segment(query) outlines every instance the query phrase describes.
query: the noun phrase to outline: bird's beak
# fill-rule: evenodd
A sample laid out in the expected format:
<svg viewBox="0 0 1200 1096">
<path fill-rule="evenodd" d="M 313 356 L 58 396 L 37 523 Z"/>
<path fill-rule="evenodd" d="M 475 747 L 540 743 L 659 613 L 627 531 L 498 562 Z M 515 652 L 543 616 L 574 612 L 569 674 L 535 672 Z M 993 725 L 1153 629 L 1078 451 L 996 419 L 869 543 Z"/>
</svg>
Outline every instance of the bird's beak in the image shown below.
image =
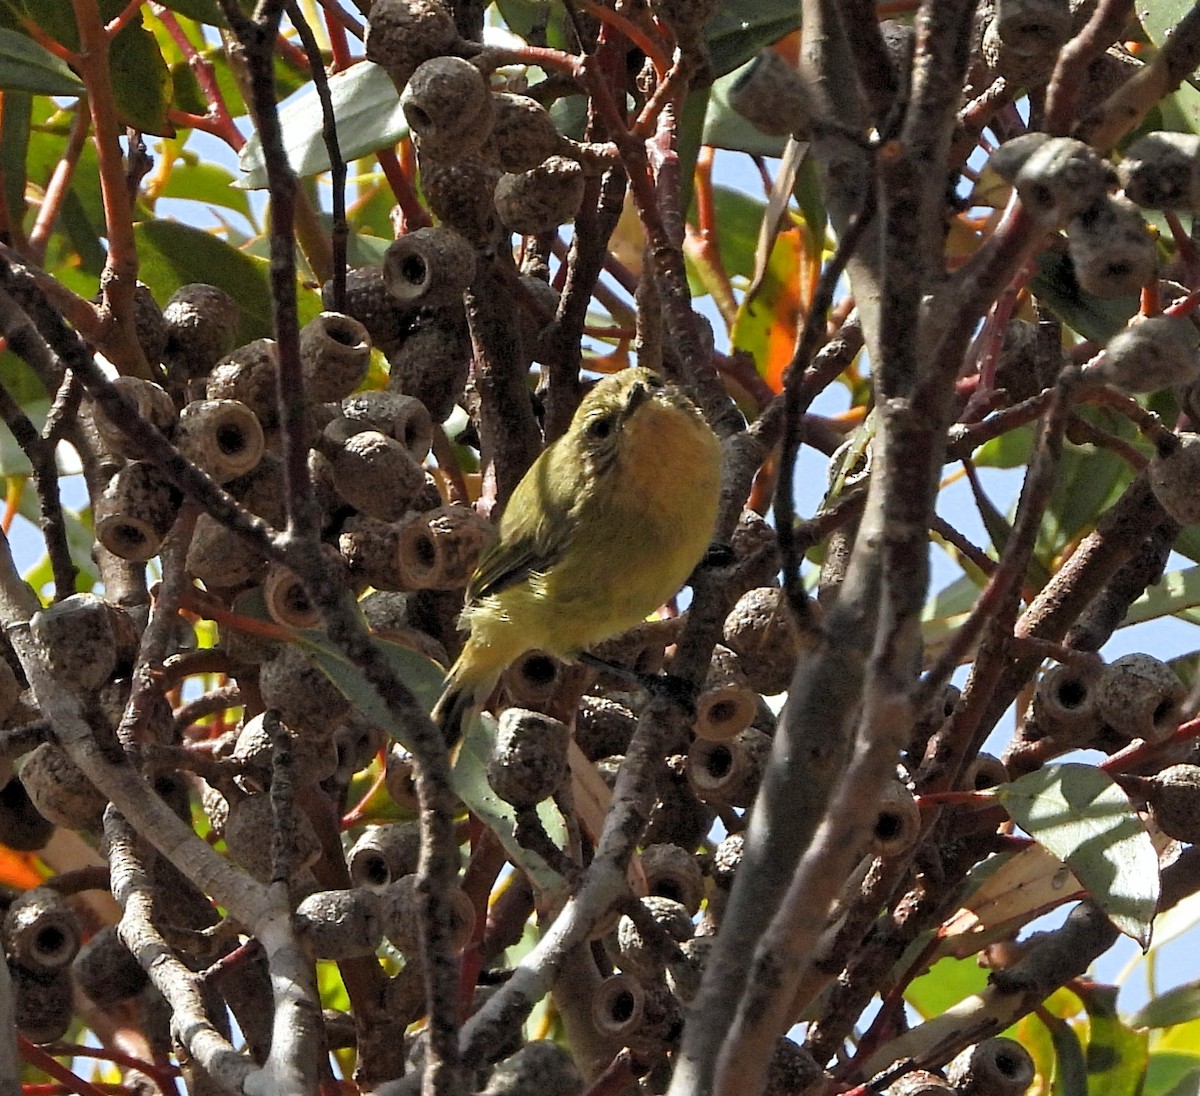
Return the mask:
<svg viewBox="0 0 1200 1096">
<path fill-rule="evenodd" d="M 643 383 L 637 383 L 632 386 L 629 392 L 625 409 L 622 416 L 625 420 L 629 419 L 640 405 L 645 402 L 649 395 L 649 391 Z"/>
</svg>

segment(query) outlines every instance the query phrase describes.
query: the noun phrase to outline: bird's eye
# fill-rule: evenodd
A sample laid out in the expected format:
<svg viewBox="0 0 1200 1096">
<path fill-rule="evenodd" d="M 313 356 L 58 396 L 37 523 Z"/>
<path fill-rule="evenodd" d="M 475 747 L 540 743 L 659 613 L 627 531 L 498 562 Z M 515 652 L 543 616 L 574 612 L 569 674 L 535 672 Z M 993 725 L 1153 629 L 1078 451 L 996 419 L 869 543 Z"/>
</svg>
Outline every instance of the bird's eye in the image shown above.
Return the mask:
<svg viewBox="0 0 1200 1096">
<path fill-rule="evenodd" d="M 645 383 L 646 387 L 653 390 L 659 390 L 664 387 L 664 383 L 662 379 L 656 375 L 651 374 L 646 380 Z"/>
<path fill-rule="evenodd" d="M 588 438 L 595 441 L 604 440 L 612 434 L 615 426 L 615 421 L 613 415 L 607 415 L 595 418 L 589 421 L 585 429 Z"/>
</svg>

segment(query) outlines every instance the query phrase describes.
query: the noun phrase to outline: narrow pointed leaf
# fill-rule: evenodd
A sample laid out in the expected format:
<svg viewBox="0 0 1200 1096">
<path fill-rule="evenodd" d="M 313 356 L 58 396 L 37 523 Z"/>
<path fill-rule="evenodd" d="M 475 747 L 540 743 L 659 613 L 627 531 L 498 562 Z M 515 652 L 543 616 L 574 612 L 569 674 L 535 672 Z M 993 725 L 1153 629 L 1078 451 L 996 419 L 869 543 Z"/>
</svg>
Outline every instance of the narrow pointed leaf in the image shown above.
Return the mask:
<svg viewBox="0 0 1200 1096">
<path fill-rule="evenodd" d="M 1145 950 L 1150 945 L 1151 927 L 1159 896 L 1158 858 L 1150 837 L 1122 791 L 1108 774 L 1097 768 L 1079 764 L 1050 765 L 998 788 L 995 795 L 1016 823 L 1044 847 L 1065 862 L 1120 931 L 1138 941 Z"/>
<path fill-rule="evenodd" d="M 75 96 L 83 92 L 84 86 L 67 65 L 27 36 L 8 29 L 0 29 L 0 90 L 25 92 L 33 94 L 61 96 Z"/>
<path fill-rule="evenodd" d="M 346 162 L 394 144 L 408 133 L 408 128 L 395 87 L 384 70 L 371 62 L 364 61 L 330 77 L 328 83 L 337 129 L 339 152 Z M 322 112 L 315 85 L 311 85 L 278 113 L 288 163 L 299 177 L 308 177 L 330 169 L 331 165 L 322 132 Z M 256 132 L 248 141 L 238 158 L 245 175 L 236 185 L 246 189 L 261 189 L 267 185 L 267 173 L 260 140 Z"/>
</svg>

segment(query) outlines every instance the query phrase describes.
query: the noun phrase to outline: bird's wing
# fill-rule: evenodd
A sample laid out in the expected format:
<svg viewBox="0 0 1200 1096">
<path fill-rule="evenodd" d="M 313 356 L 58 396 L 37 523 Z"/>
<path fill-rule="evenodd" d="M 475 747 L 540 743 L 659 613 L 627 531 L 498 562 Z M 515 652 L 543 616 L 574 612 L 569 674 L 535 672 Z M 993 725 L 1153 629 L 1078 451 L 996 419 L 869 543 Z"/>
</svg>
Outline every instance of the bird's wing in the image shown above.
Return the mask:
<svg viewBox="0 0 1200 1096">
<path fill-rule="evenodd" d="M 484 555 L 467 588 L 467 604 L 471 605 L 519 584 L 534 574 L 546 572 L 562 559 L 569 545 L 572 533 L 577 523 L 571 494 L 549 474 L 552 467 L 549 448 L 537 460 L 515 490 L 501 519 L 498 540 Z"/>
</svg>

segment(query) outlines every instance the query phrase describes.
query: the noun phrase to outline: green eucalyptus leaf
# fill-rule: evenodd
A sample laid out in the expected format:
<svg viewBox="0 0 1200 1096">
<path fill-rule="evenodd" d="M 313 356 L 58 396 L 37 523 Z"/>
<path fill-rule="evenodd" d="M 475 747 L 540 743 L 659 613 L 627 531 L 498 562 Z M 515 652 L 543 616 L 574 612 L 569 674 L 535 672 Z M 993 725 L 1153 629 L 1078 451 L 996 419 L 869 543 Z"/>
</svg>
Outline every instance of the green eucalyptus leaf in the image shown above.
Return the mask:
<svg viewBox="0 0 1200 1096">
<path fill-rule="evenodd" d="M 1079 764 L 1048 765 L 996 789 L 995 796 L 1016 823 L 1045 848 L 1064 862 L 1090 893 L 1116 927 L 1148 949 L 1159 893 L 1158 857 L 1147 831 L 1118 785 L 1100 768 Z"/>
<path fill-rule="evenodd" d="M 140 25 L 140 18 L 127 25 L 110 44 L 110 68 L 114 100 L 121 119 L 126 124 L 145 133 L 161 136 L 173 136 L 174 130 L 168 120 L 168 110 L 171 104 L 173 85 L 171 74 L 154 35 Z"/>
<path fill-rule="evenodd" d="M 412 749 L 405 730 L 398 723 L 392 711 L 359 667 L 352 662 L 321 631 L 307 630 L 297 633 L 295 641 L 315 664 L 362 714 L 406 748 Z M 424 710 L 429 710 L 440 694 L 445 672 L 428 657 L 402 644 L 373 637 L 372 642 L 384 656 L 397 676 Z"/>
<path fill-rule="evenodd" d="M 720 78 L 711 87 L 704 124 L 704 143 L 715 147 L 757 155 L 781 157 L 787 138 L 772 136 L 763 133 L 732 108 L 728 98 L 730 89 L 755 62 L 753 58 L 748 62 Z"/>
<path fill-rule="evenodd" d="M 704 37 L 708 47 L 713 73 L 719 77 L 731 72 L 753 58 L 761 49 L 774 43 L 800 26 L 800 7 L 794 0 L 727 0 L 704 28 Z"/>
<path fill-rule="evenodd" d="M 1148 1032 L 1135 1030 L 1121 1021 L 1116 1010 L 1116 987 L 1094 987 L 1081 995 L 1090 1020 L 1086 1060 L 1088 1075 L 1088 1096 L 1140 1096 L 1149 1055 Z"/>
<path fill-rule="evenodd" d="M 210 233 L 177 222 L 156 220 L 135 223 L 134 232 L 140 261 L 139 278 L 148 285 L 156 301 L 165 302 L 175 290 L 188 283 L 203 282 L 221 287 L 238 302 L 241 315 L 238 341 L 242 343 L 270 335 L 272 329 L 271 304 L 266 261 L 249 256 Z"/>
<path fill-rule="evenodd" d="M 515 835 L 516 822 L 514 809 L 494 792 L 487 778 L 487 765 L 494 752 L 497 722 L 490 714 L 484 713 L 473 720 L 460 748 L 452 775 L 453 789 L 470 810 L 492 829 L 515 865 L 524 870 L 544 899 L 555 905 L 568 896 L 569 889 L 567 881 L 549 866 L 541 856 L 518 842 Z M 547 833 L 561 845 L 565 840 L 563 821 L 552 802 L 548 800 L 538 804 L 537 811 Z"/>
<path fill-rule="evenodd" d="M 1174 616 L 1200 605 L 1200 565 L 1165 573 L 1159 582 L 1150 587 L 1131 605 L 1122 622 L 1122 627 L 1164 617 Z"/>
<path fill-rule="evenodd" d="M 238 335 L 239 344 L 271 335 L 273 330 L 273 312 L 267 260 L 250 255 L 210 233 L 173 221 L 154 220 L 135 223 L 134 231 L 140 262 L 139 278 L 150 287 L 155 300 L 164 303 L 177 288 L 192 282 L 205 282 L 222 288 L 238 302 L 241 318 Z M 300 287 L 298 294 L 300 321 L 305 322 L 321 310 L 319 292 Z"/>
<path fill-rule="evenodd" d="M 363 61 L 329 78 L 329 91 L 337 126 L 339 151 L 345 162 L 394 144 L 408 133 L 408 128 L 395 87 L 384 70 L 371 62 Z M 278 112 L 284 148 L 289 164 L 299 177 L 308 177 L 330 169 L 331 164 L 322 133 L 322 112 L 315 85 L 309 85 L 308 89 Z M 246 189 L 261 189 L 267 185 L 267 173 L 261 142 L 256 132 L 247 142 L 238 159 L 245 175 L 236 185 Z"/>
<path fill-rule="evenodd" d="M 19 91 L 33 94 L 59 96 L 75 96 L 84 91 L 84 85 L 64 62 L 27 36 L 11 30 L 0 29 L 0 89 L 6 92 Z"/>
<path fill-rule="evenodd" d="M 1138 297 L 1102 299 L 1082 291 L 1077 281 L 1068 255 L 1053 251 L 1044 251 L 1038 258 L 1037 271 L 1031 280 L 1030 289 L 1044 303 L 1068 326 L 1086 338 L 1104 345 L 1137 312 Z"/>
<path fill-rule="evenodd" d="M 236 176 L 227 168 L 208 160 L 202 160 L 187 152 L 174 163 L 158 197 L 196 201 L 232 210 L 244 216 L 252 223 L 254 219 L 249 199 L 245 191 L 235 186 Z"/>
<path fill-rule="evenodd" d="M 1175 987 L 1152 998 L 1129 1019 L 1130 1026 L 1144 1028 L 1165 1028 L 1200 1018 L 1200 981 L 1193 981 Z"/>
</svg>

